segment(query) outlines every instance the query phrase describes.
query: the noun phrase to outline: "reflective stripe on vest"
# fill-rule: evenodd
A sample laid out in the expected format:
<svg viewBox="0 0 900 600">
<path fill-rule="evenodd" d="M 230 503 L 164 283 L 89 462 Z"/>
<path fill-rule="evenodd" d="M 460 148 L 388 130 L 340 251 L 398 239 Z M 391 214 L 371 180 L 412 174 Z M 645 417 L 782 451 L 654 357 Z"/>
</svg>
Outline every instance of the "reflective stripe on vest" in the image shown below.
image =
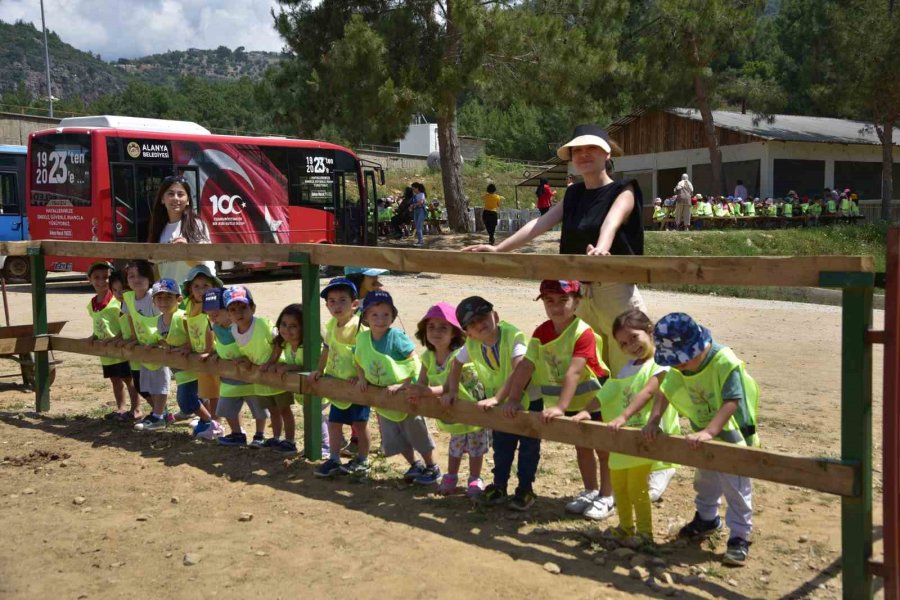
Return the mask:
<svg viewBox="0 0 900 600">
<path fill-rule="evenodd" d="M 158 315 L 150 316 L 145 316 L 139 313 L 134 304 L 134 291 L 126 291 L 122 297 L 125 302 L 135 331 L 136 338 L 139 344 L 147 346 L 156 345 L 160 339 L 157 329 Z M 149 370 L 159 370 L 162 365 L 147 363 L 141 363 L 141 366 Z"/>
<path fill-rule="evenodd" d="M 602 340 L 586 322 L 576 317 L 557 338 L 543 345 L 539 339 L 533 337 L 529 342 L 526 358 L 535 366 L 534 380 L 540 387 L 545 407 L 552 407 L 558 404 L 563 382 L 570 365 L 577 340 L 586 332 L 590 331 L 595 340 L 595 358 L 604 370 L 608 370 L 602 362 Z M 566 411 L 581 411 L 593 399 L 600 388 L 600 382 L 589 366 L 585 365 L 579 377 L 575 392 Z"/>
<path fill-rule="evenodd" d="M 428 350 L 421 357 L 422 365 L 426 371 L 429 386 L 444 386 L 448 379 L 451 366 L 455 360 L 459 350 L 459 348 L 450 354 L 443 368 L 439 370 L 434 351 Z M 460 377 L 460 384 L 458 394 L 458 399 L 469 402 L 475 402 L 484 396 L 483 388 L 478 380 L 477 372 L 473 364 L 470 362 L 463 365 Z M 440 429 L 454 435 L 460 435 L 480 431 L 482 427 L 456 423 L 450 423 L 437 419 L 437 424 Z"/>
<path fill-rule="evenodd" d="M 229 398 L 242 397 L 254 395 L 254 385 L 240 380 L 224 377 L 220 377 L 220 383 L 219 396 Z M 236 342 L 225 343 L 221 342 L 214 330 L 214 348 L 218 357 L 223 360 L 231 360 L 242 357 L 239 347 Z"/>
<path fill-rule="evenodd" d="M 328 356 L 325 368 L 324 374 L 338 379 L 345 380 L 355 377 L 356 373 L 354 362 L 353 349 L 359 332 L 367 330 L 365 326 L 359 326 L 359 315 L 355 314 L 344 327 L 356 330 L 356 335 L 351 343 L 340 342 L 337 338 L 337 318 L 330 319 L 326 325 L 325 342 L 328 348 Z M 323 402 L 329 401 L 338 408 L 344 410 L 349 409 L 352 403 L 331 398 L 323 398 Z"/>
<path fill-rule="evenodd" d="M 113 296 L 107 305 L 99 311 L 93 310 L 93 300 L 88 300 L 87 309 L 92 321 L 92 331 L 94 339 L 103 340 L 107 340 L 115 337 L 119 334 L 120 330 L 119 316 L 121 308 L 119 301 Z M 100 357 L 101 365 L 106 366 L 126 362 L 124 359 L 112 357 Z"/>
<path fill-rule="evenodd" d="M 185 325 L 185 315 L 184 311 L 179 309 L 172 316 L 168 333 L 166 336 L 166 343 L 171 347 L 180 347 L 189 342 L 189 337 Z M 171 368 L 174 377 L 177 384 L 180 385 L 198 380 L 197 372 Z"/>
<path fill-rule="evenodd" d="M 241 355 L 245 357 L 254 365 L 262 365 L 270 360 L 273 350 L 273 327 L 271 321 L 262 317 L 254 317 L 252 323 L 252 334 L 249 342 L 243 345 L 237 342 Z M 270 396 L 282 393 L 282 391 L 266 385 L 255 383 L 254 388 L 254 394 L 261 396 Z"/>
<path fill-rule="evenodd" d="M 516 343 L 526 344 L 525 335 L 519 329 L 503 320 L 498 325 L 499 331 L 499 369 L 495 370 L 487 366 L 482 355 L 482 344 L 474 339 L 468 338 L 465 346 L 468 352 L 470 360 L 475 367 L 478 377 L 484 388 L 486 397 L 490 397 L 496 394 L 512 373 L 512 351 Z M 523 394 L 523 405 L 527 410 L 529 401 L 527 394 Z"/>
<path fill-rule="evenodd" d="M 376 350 L 372 342 L 371 331 L 367 330 L 358 333 L 356 342 L 355 355 L 356 363 L 360 365 L 364 372 L 367 382 L 377 386 L 384 387 L 416 378 L 421 368 L 421 363 L 418 356 L 414 354 L 409 358 L 399 361 L 395 360 L 391 357 Z M 399 411 L 375 407 L 375 411 L 383 417 L 396 422 L 401 422 L 407 418 L 407 413 Z"/>
</svg>

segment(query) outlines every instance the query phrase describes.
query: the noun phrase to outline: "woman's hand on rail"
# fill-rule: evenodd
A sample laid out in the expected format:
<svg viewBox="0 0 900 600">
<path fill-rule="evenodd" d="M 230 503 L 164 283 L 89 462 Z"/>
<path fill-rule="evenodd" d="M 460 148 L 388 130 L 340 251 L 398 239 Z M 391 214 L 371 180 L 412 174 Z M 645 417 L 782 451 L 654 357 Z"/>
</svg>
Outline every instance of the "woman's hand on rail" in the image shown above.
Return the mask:
<svg viewBox="0 0 900 600">
<path fill-rule="evenodd" d="M 173 238 L 172 238 L 169 243 L 178 244 L 184 244 L 188 243 L 187 239 L 181 236 Z"/>
<path fill-rule="evenodd" d="M 497 252 L 496 247 L 489 244 L 476 244 L 478 245 L 467 246 L 462 249 L 463 252 Z"/>
<path fill-rule="evenodd" d="M 586 255 L 591 256 L 611 256 L 610 252 L 607 250 L 603 250 L 590 244 L 589 244 L 586 251 Z"/>
</svg>

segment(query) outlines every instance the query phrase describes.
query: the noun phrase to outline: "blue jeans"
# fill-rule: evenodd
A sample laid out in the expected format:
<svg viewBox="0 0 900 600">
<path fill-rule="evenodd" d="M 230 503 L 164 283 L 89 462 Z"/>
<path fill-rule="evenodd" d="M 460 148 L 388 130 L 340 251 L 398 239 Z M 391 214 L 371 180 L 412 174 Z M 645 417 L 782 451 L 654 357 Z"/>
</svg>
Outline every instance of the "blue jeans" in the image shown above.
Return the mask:
<svg viewBox="0 0 900 600">
<path fill-rule="evenodd" d="M 185 414 L 195 414 L 199 409 L 202 404 L 198 394 L 198 380 L 178 385 L 176 398 L 180 411 Z"/>
<path fill-rule="evenodd" d="M 540 458 L 541 439 L 529 437 L 493 430 L 494 466 L 493 470 L 495 486 L 503 490 L 507 489 L 513 461 L 518 446 L 518 458 L 517 469 L 518 485 L 515 491 L 520 492 L 532 491 Z M 539 399 L 531 402 L 528 412 L 539 412 L 543 410 L 543 401 Z"/>
<path fill-rule="evenodd" d="M 424 224 L 426 216 L 426 211 L 423 209 L 416 209 L 414 212 L 414 222 L 416 233 L 417 243 L 421 244 L 424 243 L 423 234 Z"/>
</svg>

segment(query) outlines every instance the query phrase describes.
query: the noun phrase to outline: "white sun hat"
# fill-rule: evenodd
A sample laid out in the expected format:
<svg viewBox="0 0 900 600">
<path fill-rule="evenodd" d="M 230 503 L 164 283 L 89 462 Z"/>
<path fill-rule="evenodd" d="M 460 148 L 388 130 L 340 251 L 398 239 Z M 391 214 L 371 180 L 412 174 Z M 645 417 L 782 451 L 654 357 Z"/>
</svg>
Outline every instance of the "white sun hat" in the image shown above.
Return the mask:
<svg viewBox="0 0 900 600">
<path fill-rule="evenodd" d="M 570 148 L 578 146 L 598 146 L 608 153 L 612 152 L 608 134 L 606 130 L 596 125 L 590 124 L 583 124 L 575 127 L 570 141 L 562 146 L 557 150 L 557 154 L 560 159 L 566 161 L 571 160 L 571 152 Z"/>
</svg>

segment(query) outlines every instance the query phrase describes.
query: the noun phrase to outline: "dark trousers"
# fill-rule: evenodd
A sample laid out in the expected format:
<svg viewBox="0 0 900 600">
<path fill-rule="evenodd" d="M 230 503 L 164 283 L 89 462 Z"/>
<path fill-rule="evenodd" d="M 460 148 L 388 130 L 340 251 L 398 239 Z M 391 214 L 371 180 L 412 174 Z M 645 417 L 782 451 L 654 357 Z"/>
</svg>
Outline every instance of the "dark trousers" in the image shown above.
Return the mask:
<svg viewBox="0 0 900 600">
<path fill-rule="evenodd" d="M 547 208 L 538 208 L 538 210 L 541 216 L 547 213 L 550 209 L 550 207 L 545 207 Z"/>
<path fill-rule="evenodd" d="M 494 453 L 493 484 L 503 490 L 507 489 L 513 461 L 518 447 L 517 477 L 518 481 L 517 492 L 532 491 L 540 458 L 541 439 L 493 430 L 492 439 Z M 531 402 L 528 412 L 539 412 L 543 410 L 543 401 L 539 399 Z"/>
<path fill-rule="evenodd" d="M 489 236 L 489 242 L 492 246 L 495 241 L 495 233 L 498 222 L 498 213 L 495 211 L 490 211 L 486 210 L 482 212 L 482 217 L 484 224 Z"/>
</svg>

